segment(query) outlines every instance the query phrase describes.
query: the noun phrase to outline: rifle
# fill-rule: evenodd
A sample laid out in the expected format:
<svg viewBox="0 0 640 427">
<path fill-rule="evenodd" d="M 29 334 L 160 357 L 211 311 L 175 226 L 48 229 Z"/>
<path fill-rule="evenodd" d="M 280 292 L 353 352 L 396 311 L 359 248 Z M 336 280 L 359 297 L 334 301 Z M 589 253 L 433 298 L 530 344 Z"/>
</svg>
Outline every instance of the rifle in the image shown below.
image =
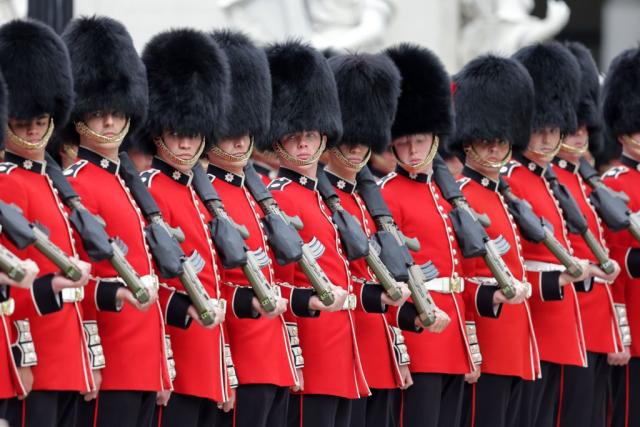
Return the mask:
<svg viewBox="0 0 640 427">
<path fill-rule="evenodd" d="M 547 168 L 544 174 L 545 178 L 549 182 L 552 192 L 559 203 L 562 210 L 562 214 L 567 224 L 567 229 L 573 234 L 580 234 L 587 245 L 596 258 L 600 267 L 605 273 L 610 274 L 614 272 L 614 265 L 606 251 L 601 245 L 590 230 L 586 219 L 580 210 L 573 196 L 565 186 L 560 183 L 555 173 L 551 168 Z"/>
<path fill-rule="evenodd" d="M 376 182 L 375 178 L 366 165 L 357 175 L 357 184 L 356 189 L 363 200 L 373 218 L 376 225 L 377 231 L 374 237 L 380 248 L 379 254 L 380 258 L 395 280 L 407 283 L 415 306 L 422 324 L 427 327 L 434 323 L 436 306 L 424 284 L 427 281 L 437 277 L 439 273 L 436 267 L 430 262 L 420 266 L 416 264 L 408 249 L 418 251 L 420 247 L 418 240 L 407 238 L 399 229 L 392 216 Z"/>
<path fill-rule="evenodd" d="M 258 261 L 256 254 L 248 249 L 243 240 L 248 237 L 248 232 L 245 228 L 238 225 L 229 217 L 219 196 L 209 180 L 206 173 L 200 165 L 196 164 L 192 169 L 193 176 L 192 183 L 196 192 L 213 218 L 209 225 L 211 235 L 218 252 L 221 256 L 223 266 L 228 269 L 241 267 L 263 309 L 268 312 L 275 311 L 277 304 L 276 297 L 261 269 L 265 265 L 270 261 L 264 252 L 260 253 L 262 261 Z"/>
<path fill-rule="evenodd" d="M 11 242 L 15 246 L 19 249 L 23 249 L 31 245 L 35 248 L 60 269 L 63 275 L 74 282 L 79 280 L 82 276 L 82 272 L 72 258 L 50 240 L 48 236 L 48 231 L 42 224 L 36 223 L 29 223 L 16 206 L 0 201 L 0 226 L 3 232 Z"/>
<path fill-rule="evenodd" d="M 325 306 L 330 306 L 336 300 L 331 288 L 333 285 L 316 260 L 321 256 L 325 249 L 321 242 L 314 238 L 308 243 L 303 242 L 297 230 L 303 227 L 302 223 L 298 217 L 290 217 L 283 212 L 252 165 L 248 164 L 245 168 L 245 183 L 249 191 L 259 204 L 264 215 L 263 222 L 267 235 L 268 241 L 275 254 L 278 264 L 286 265 L 292 262 L 296 262 L 310 282 L 318 297 Z"/>
<path fill-rule="evenodd" d="M 341 204 L 340 199 L 326 175 L 324 171 L 319 169 L 317 172 L 318 185 L 318 189 L 323 199 L 332 213 L 332 219 L 337 228 L 342 240 L 345 251 L 349 260 L 355 260 L 364 257 L 367 264 L 371 269 L 389 297 L 395 301 L 399 300 L 402 296 L 401 288 L 398 282 L 392 277 L 390 272 L 383 263 L 379 256 L 380 248 L 374 240 L 370 240 L 362 229 L 356 218 L 346 211 Z"/>
<path fill-rule="evenodd" d="M 574 277 L 579 277 L 583 272 L 582 268 L 576 261 L 555 237 L 551 228 L 551 224 L 536 215 L 531 206 L 526 200 L 518 198 L 512 191 L 510 187 L 504 179 L 500 176 L 498 189 L 505 199 L 509 211 L 513 216 L 523 237 L 528 240 L 534 243 L 542 243 L 556 258 L 566 269 L 569 274 Z"/>
<path fill-rule="evenodd" d="M 212 325 L 215 320 L 213 302 L 196 274 L 204 268 L 204 260 L 195 252 L 191 257 L 187 257 L 179 244 L 180 239 L 184 242 L 184 235 L 181 230 L 172 228 L 165 222 L 158 206 L 140 177 L 134 165 L 126 152 L 121 152 L 119 156 L 120 162 L 119 174 L 126 184 L 148 223 L 144 230 L 150 250 L 162 277 L 169 278 L 178 277 L 190 298 L 196 310 L 201 321 L 205 325 Z"/>
<path fill-rule="evenodd" d="M 441 157 L 437 154 L 433 162 L 433 176 L 439 187 L 444 198 L 452 205 L 453 209 L 449 214 L 462 254 L 466 258 L 481 256 L 495 278 L 499 288 L 508 300 L 515 296 L 516 291 L 513 285 L 515 278 L 506 265 L 494 241 L 490 239 L 484 228 L 490 226 L 490 219 L 484 215 L 478 215 L 469 205 L 460 188 Z M 508 243 L 502 240 L 503 248 L 503 253 L 509 250 Z"/>
<path fill-rule="evenodd" d="M 137 301 L 143 304 L 149 302 L 150 296 L 140 277 L 125 257 L 128 249 L 125 243 L 118 238 L 108 236 L 106 232 L 104 222 L 99 218 L 89 212 L 83 204 L 80 197 L 71 186 L 64 175 L 60 167 L 50 155 L 46 152 L 46 172 L 65 204 L 71 211 L 70 220 L 80 237 L 88 255 L 95 263 L 107 259 L 133 294 Z"/>
<path fill-rule="evenodd" d="M 589 197 L 600 217 L 611 230 L 616 231 L 627 229 L 636 240 L 640 243 L 640 220 L 637 214 L 632 214 L 627 205 L 629 199 L 626 194 L 614 191 L 604 183 L 593 166 L 585 159 L 581 157 L 578 171 L 582 177 L 593 189 Z"/>
</svg>

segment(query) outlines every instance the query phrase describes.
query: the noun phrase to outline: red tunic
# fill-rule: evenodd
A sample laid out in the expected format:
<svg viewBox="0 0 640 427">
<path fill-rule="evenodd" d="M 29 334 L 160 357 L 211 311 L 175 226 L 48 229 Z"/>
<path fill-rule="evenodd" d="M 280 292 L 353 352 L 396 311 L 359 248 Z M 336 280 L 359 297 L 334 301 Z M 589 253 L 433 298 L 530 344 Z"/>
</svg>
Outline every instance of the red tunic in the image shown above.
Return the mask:
<svg viewBox="0 0 640 427">
<path fill-rule="evenodd" d="M 18 375 L 17 369 L 12 355 L 11 344 L 14 339 L 12 336 L 12 330 L 9 317 L 0 314 L 0 399 L 6 399 L 15 397 L 18 395 L 24 395 L 24 391 Z"/>
<path fill-rule="evenodd" d="M 540 372 L 538 351 L 528 303 L 516 304 L 503 304 L 500 309 L 499 316 L 495 318 L 483 315 L 482 311 L 486 308 L 486 302 L 482 300 L 482 291 L 487 290 L 470 280 L 465 287 L 465 296 L 467 296 L 467 317 L 475 319 L 478 339 L 483 358 L 482 372 L 492 374 L 514 376 L 533 381 Z M 521 251 L 520 239 L 515 224 L 507 210 L 501 195 L 497 191 L 497 183 L 469 168 L 464 167 L 463 173 L 464 178 L 460 181 L 462 190 L 468 202 L 479 213 L 487 215 L 492 223 L 485 230 L 491 239 L 502 237 L 511 247 L 502 257 L 505 263 L 516 279 L 525 282 L 526 278 Z M 462 260 L 467 278 L 489 278 L 493 277 L 491 272 L 481 257 Z M 490 299 L 488 303 L 491 309 L 493 293 L 488 293 Z"/>
<path fill-rule="evenodd" d="M 439 277 L 462 277 L 461 256 L 448 214 L 451 207 L 442 196 L 439 188 L 427 174 L 410 174 L 398 167 L 397 171 L 386 176 L 381 183 L 382 194 L 400 230 L 407 236 L 417 238 L 421 246 L 419 251 L 412 254 L 417 264 L 422 264 L 431 260 L 439 272 Z M 430 291 L 435 304 L 451 318 L 451 324 L 441 334 L 405 332 L 405 338 L 411 360 L 411 372 L 425 373 L 466 374 L 474 369 L 466 333 L 464 300 L 461 293 Z"/>
<path fill-rule="evenodd" d="M 115 279 L 118 275 L 107 259 L 93 264 L 92 274 L 97 280 L 91 280 L 86 290 L 87 297 L 82 303 L 86 314 L 85 320 L 97 320 L 106 363 L 102 371 L 102 390 L 130 390 L 153 391 L 171 389 L 165 352 L 165 333 L 161 309 L 159 303 L 143 312 L 125 303 L 119 312 L 109 310 L 102 304 L 111 305 L 113 301 L 102 301 L 103 292 L 98 292 L 101 287 L 116 285 L 100 282 L 100 279 Z M 150 255 L 147 248 L 143 229 L 145 224 L 139 210 L 128 189 L 118 174 L 119 162 L 115 162 L 81 146 L 78 161 L 65 170 L 65 174 L 89 211 L 99 216 L 105 221 L 107 234 L 121 239 L 129 249 L 125 257 L 140 276 L 154 274 Z M 88 262 L 92 262 L 84 251 L 80 250 L 81 258 Z M 144 363 L 136 362 L 136 357 L 144 354 Z"/>
<path fill-rule="evenodd" d="M 628 320 L 631 333 L 631 357 L 640 357 L 640 309 L 640 277 L 637 272 L 639 263 L 630 256 L 633 252 L 637 253 L 640 249 L 640 245 L 627 230 L 616 232 L 607 229 L 605 236 L 611 250 L 610 256 L 619 263 L 622 270 L 612 287 L 613 298 L 616 304 L 626 304 Z M 637 162 L 623 155 L 621 159 L 622 165 L 611 168 L 603 177 L 605 184 L 616 191 L 624 192 L 630 199 L 628 206 L 632 212 L 640 212 L 640 169 Z"/>
<path fill-rule="evenodd" d="M 219 282 L 221 278 L 207 223 L 211 218 L 192 188 L 190 175 L 179 172 L 158 158 L 154 158 L 151 169 L 141 174 L 142 179 L 149 188 L 160 209 L 165 220 L 171 227 L 179 227 L 185 235 L 185 240 L 181 245 L 186 255 L 191 256 L 195 250 L 204 259 L 204 269 L 197 275 L 211 298 L 220 298 Z M 226 401 L 230 390 L 224 355 L 225 340 L 222 325 L 211 329 L 204 328 L 195 322 L 189 324 L 167 325 L 167 331 L 170 336 L 176 368 L 176 377 L 173 384 L 175 392 L 209 399 L 219 402 Z M 171 313 L 177 306 L 172 304 L 185 297 L 185 289 L 177 278 L 161 279 L 166 286 L 161 286 L 161 300 L 167 319 L 178 317 L 182 320 L 186 318 L 186 310 L 178 316 Z"/>
<path fill-rule="evenodd" d="M 231 305 L 225 321 L 233 354 L 234 362 L 239 384 L 274 384 L 280 386 L 292 386 L 297 380 L 287 331 L 283 316 L 273 319 L 264 317 L 256 319 L 245 317 L 236 307 L 241 304 L 240 299 L 246 300 L 254 296 L 248 281 L 240 267 L 224 271 L 224 285 L 221 289 L 222 295 Z M 255 201 L 244 185 L 244 178 L 210 164 L 208 174 L 224 204 L 227 212 L 234 221 L 245 226 L 249 233 L 249 237 L 245 242 L 251 251 L 262 249 L 268 256 L 270 250 L 260 221 L 261 215 Z M 261 269 L 269 282 L 273 283 L 273 269 L 271 265 Z M 247 291 L 248 298 L 236 298 L 238 291 Z"/>
<path fill-rule="evenodd" d="M 36 295 L 47 289 L 51 290 L 51 278 L 58 268 L 43 255 L 31 246 L 24 250 L 17 250 L 4 235 L 0 234 L 0 241 L 19 257 L 23 259 L 31 258 L 39 267 L 41 274 L 31 290 L 19 289 L 11 289 L 16 308 L 11 318 L 13 321 L 26 319 L 30 321 L 31 332 L 38 358 L 38 364 L 32 368 L 34 379 L 33 390 L 55 390 L 90 391 L 93 387 L 93 379 L 90 369 L 86 343 L 83 330 L 82 308 L 80 303 L 62 303 L 58 300 L 40 300 Z M 68 255 L 75 255 L 74 242 L 67 215 L 62 204 L 45 173 L 45 163 L 24 159 L 8 151 L 5 156 L 6 163 L 0 164 L 0 194 L 3 201 L 14 204 L 22 210 L 22 214 L 31 222 L 37 221 L 48 228 L 50 240 Z"/>
<path fill-rule="evenodd" d="M 578 292 L 578 298 L 582 315 L 582 321 L 587 350 L 598 353 L 606 353 L 622 351 L 622 343 L 617 324 L 617 318 L 609 285 L 601 281 L 594 281 L 592 289 L 588 292 Z M 596 238 L 606 248 L 603 236 L 603 230 L 600 220 L 588 198 L 589 190 L 578 173 L 578 166 L 555 157 L 554 162 L 554 170 L 560 183 L 566 186 L 576 201 L 587 221 L 590 230 Z M 568 236 L 576 257 L 589 260 L 596 265 L 597 260 L 580 235 L 569 233 Z"/>
<path fill-rule="evenodd" d="M 359 304 L 354 313 L 357 339 L 363 368 L 368 385 L 375 389 L 392 389 L 401 385 L 402 381 L 399 371 L 399 367 L 394 350 L 394 341 L 385 315 L 367 312 L 363 304 Z M 327 176 L 337 190 L 343 208 L 357 219 L 368 237 L 372 235 L 371 227 L 373 220 L 366 208 L 365 204 L 355 191 L 355 185 L 334 175 L 330 172 L 325 170 Z M 356 278 L 355 285 L 357 294 L 361 294 L 363 288 L 370 285 L 363 285 L 361 281 L 372 282 L 378 281 L 368 267 L 364 259 L 349 262 L 352 277 Z"/>
<path fill-rule="evenodd" d="M 552 363 L 582 366 L 586 366 L 586 348 L 582 328 L 581 314 L 575 289 L 573 285 L 567 285 L 560 289 L 557 278 L 564 269 L 553 255 L 543 244 L 537 244 L 524 240 L 522 244 L 527 276 L 532 287 L 532 295 L 529 301 L 541 359 Z M 565 248 L 570 248 L 567 237 L 565 224 L 557 203 L 547 183 L 543 177 L 544 169 L 533 162 L 523 160 L 523 164 L 513 161 L 503 168 L 503 175 L 515 195 L 528 201 L 537 215 L 542 217 L 552 225 L 555 236 Z M 551 301 L 546 291 L 554 287 L 557 298 Z M 544 265 L 541 269 L 548 269 L 553 264 L 556 270 L 541 272 L 539 266 Z"/>
<path fill-rule="evenodd" d="M 305 361 L 303 370 L 304 380 L 304 394 L 322 394 L 354 399 L 369 395 L 369 390 L 362 368 L 355 332 L 353 314 L 350 309 L 333 312 L 322 312 L 318 318 L 301 317 L 309 314 L 305 307 L 312 292 L 310 283 L 298 265 L 293 263 L 283 267 L 274 262 L 277 282 L 289 283 L 292 288 L 283 288 L 283 295 L 290 300 L 290 309 L 286 314 L 287 323 L 297 321 L 300 343 Z M 315 237 L 325 248 L 324 254 L 318 259 L 318 263 L 333 284 L 342 287 L 350 292 L 354 292 L 350 277 L 348 263 L 342 254 L 340 239 L 334 226 L 330 219 L 330 212 L 315 189 L 315 180 L 282 167 L 279 172 L 280 177 L 272 182 L 269 187 L 274 197 L 284 212 L 291 216 L 298 216 L 305 225 L 300 234 L 304 242 L 309 242 Z"/>
</svg>

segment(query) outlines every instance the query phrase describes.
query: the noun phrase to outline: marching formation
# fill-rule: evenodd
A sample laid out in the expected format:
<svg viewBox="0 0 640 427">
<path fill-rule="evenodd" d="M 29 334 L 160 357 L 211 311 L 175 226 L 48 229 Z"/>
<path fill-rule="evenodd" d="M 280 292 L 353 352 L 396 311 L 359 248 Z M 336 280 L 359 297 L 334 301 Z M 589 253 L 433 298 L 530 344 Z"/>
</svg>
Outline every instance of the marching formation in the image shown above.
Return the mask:
<svg viewBox="0 0 640 427">
<path fill-rule="evenodd" d="M 640 253 L 640 49 L 626 50 L 613 61 L 602 85 L 592 55 L 582 44 L 553 42 L 525 47 L 511 57 L 479 56 L 451 77 L 435 54 L 422 46 L 401 43 L 378 53 L 325 54 L 298 40 L 259 47 L 241 32 L 174 29 L 154 36 L 139 56 L 124 25 L 108 17 L 74 19 L 60 37 L 39 21 L 15 20 L 0 26 L 0 122 L 4 155 L 0 168 L 0 418 L 16 426 L 306 426 L 330 427 L 455 426 L 640 426 L 640 335 Z M 380 178 L 369 167 L 371 157 L 387 152 L 395 158 L 396 169 Z M 452 175 L 444 158 L 457 157 L 464 166 L 459 176 Z M 611 166 L 601 177 L 590 161 Z"/>
</svg>

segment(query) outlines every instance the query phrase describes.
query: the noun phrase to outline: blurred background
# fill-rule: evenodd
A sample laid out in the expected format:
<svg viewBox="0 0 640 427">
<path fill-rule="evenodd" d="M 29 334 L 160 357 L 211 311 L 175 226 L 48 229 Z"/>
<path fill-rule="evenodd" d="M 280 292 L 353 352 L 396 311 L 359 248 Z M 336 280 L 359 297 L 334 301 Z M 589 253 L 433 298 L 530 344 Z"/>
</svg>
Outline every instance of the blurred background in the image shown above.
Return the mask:
<svg viewBox="0 0 640 427">
<path fill-rule="evenodd" d="M 466 62 L 480 53 L 490 52 L 509 55 L 524 44 L 551 39 L 581 41 L 592 50 L 601 70 L 605 71 L 611 59 L 622 50 L 637 45 L 640 38 L 640 0 L 329 0 L 67 0 L 0 0 L 0 18 L 2 22 L 17 17 L 29 16 L 46 22 L 60 32 L 73 16 L 95 14 L 108 15 L 120 20 L 127 26 L 139 50 L 156 32 L 173 27 L 189 26 L 206 30 L 223 27 L 232 27 L 249 33 L 256 41 L 267 43 L 291 37 L 302 37 L 320 48 L 374 51 L 400 41 L 417 42 L 434 50 L 442 59 L 452 74 Z"/>
</svg>

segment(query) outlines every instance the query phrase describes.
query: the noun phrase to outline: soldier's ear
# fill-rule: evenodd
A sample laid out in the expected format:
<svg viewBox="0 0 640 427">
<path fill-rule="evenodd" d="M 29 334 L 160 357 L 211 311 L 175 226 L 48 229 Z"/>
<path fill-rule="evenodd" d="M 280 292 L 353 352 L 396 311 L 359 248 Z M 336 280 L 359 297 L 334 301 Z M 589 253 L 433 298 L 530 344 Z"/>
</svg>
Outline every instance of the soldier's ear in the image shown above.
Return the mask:
<svg viewBox="0 0 640 427">
<path fill-rule="evenodd" d="M 627 141 L 629 137 L 628 133 L 623 135 L 619 135 L 617 138 L 618 142 L 622 145 L 624 146 Z"/>
</svg>

